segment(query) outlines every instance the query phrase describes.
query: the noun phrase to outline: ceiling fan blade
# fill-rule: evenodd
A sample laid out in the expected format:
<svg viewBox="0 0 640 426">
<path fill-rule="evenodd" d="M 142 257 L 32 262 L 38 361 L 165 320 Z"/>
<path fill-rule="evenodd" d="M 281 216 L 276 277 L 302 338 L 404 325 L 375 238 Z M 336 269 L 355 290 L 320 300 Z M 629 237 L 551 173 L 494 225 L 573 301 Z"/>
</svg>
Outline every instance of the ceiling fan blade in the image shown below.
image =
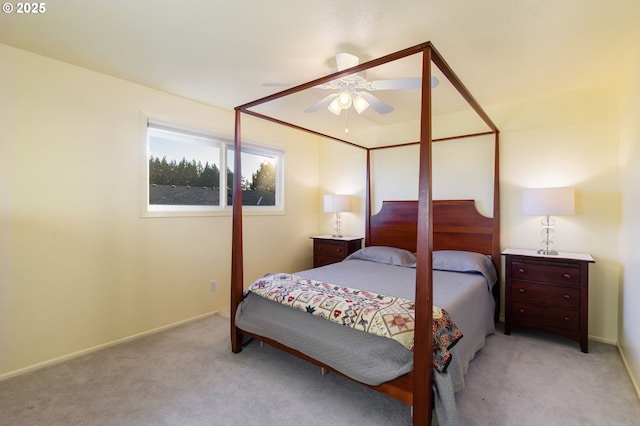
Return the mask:
<svg viewBox="0 0 640 426">
<path fill-rule="evenodd" d="M 315 112 L 324 107 L 325 108 L 330 104 L 332 100 L 338 96 L 338 95 L 339 94 L 335 93 L 327 96 L 322 99 L 318 102 L 312 105 L 304 110 L 305 113 Z"/>
<path fill-rule="evenodd" d="M 359 65 L 359 59 L 357 56 L 346 53 L 336 53 L 335 57 L 336 59 L 337 70 L 340 71 Z"/>
<path fill-rule="evenodd" d="M 421 86 L 421 77 L 412 77 L 410 78 L 404 78 L 381 80 L 376 80 L 370 82 L 373 87 L 373 90 L 392 90 L 415 89 L 419 89 Z M 439 84 L 439 80 L 435 76 L 431 76 L 431 87 L 434 88 Z"/>
<path fill-rule="evenodd" d="M 380 114 L 387 114 L 393 111 L 394 109 L 393 107 L 370 93 L 365 91 L 363 91 L 358 94 L 362 97 L 368 102 L 371 108 Z"/>
<path fill-rule="evenodd" d="M 421 77 L 415 77 L 413 78 L 401 78 L 397 79 L 375 80 L 370 82 L 373 87 L 373 90 L 392 90 L 413 89 L 417 89 L 421 87 Z"/>
</svg>

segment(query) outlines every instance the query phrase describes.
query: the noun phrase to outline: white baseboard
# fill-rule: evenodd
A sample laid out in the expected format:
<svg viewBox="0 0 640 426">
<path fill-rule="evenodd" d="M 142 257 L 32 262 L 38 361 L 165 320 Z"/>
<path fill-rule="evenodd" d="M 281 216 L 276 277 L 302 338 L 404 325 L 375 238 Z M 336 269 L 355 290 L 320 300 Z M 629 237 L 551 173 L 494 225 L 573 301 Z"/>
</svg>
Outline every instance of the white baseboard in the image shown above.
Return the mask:
<svg viewBox="0 0 640 426">
<path fill-rule="evenodd" d="M 598 341 L 596 342 L 598 342 L 612 345 L 617 346 L 618 343 L 617 340 L 613 339 L 609 339 L 597 336 L 588 335 L 588 340 Z"/>
<path fill-rule="evenodd" d="M 224 309 L 217 312 L 217 314 L 225 318 L 230 319 L 231 315 L 230 314 L 230 309 L 228 308 L 226 309 Z"/>
<path fill-rule="evenodd" d="M 619 345 L 616 345 L 619 353 L 622 359 L 624 365 L 627 371 L 628 375 L 629 376 L 637 396 L 640 402 L 640 385 L 637 381 L 635 377 L 633 375 L 628 362 L 627 361 L 623 352 Z"/>
<path fill-rule="evenodd" d="M 94 352 L 103 349 L 163 331 L 198 320 L 216 315 L 220 315 L 229 317 L 229 313 L 214 311 L 174 323 L 149 330 L 133 335 L 89 348 L 39 363 L 6 373 L 0 375 L 0 382 L 7 379 L 34 371 Z"/>
</svg>

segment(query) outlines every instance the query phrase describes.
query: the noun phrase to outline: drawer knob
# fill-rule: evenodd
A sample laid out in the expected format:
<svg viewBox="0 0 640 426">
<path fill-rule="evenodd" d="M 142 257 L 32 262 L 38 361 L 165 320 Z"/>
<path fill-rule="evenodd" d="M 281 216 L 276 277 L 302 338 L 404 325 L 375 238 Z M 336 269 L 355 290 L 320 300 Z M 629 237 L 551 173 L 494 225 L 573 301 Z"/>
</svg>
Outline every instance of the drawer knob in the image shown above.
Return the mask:
<svg viewBox="0 0 640 426">
<path fill-rule="evenodd" d="M 521 308 L 519 310 L 520 313 L 525 313 L 525 310 Z"/>
<path fill-rule="evenodd" d="M 525 293 L 525 290 L 523 288 L 519 288 L 518 291 L 521 293 Z"/>
<path fill-rule="evenodd" d="M 566 273 L 562 275 L 565 277 L 563 278 L 569 279 L 571 278 L 571 274 L 567 273 Z"/>
<path fill-rule="evenodd" d="M 571 296 L 567 294 L 564 294 L 562 297 L 566 300 L 570 300 Z"/>
<path fill-rule="evenodd" d="M 337 251 L 339 253 L 343 252 L 342 251 L 342 248 L 338 248 Z"/>
<path fill-rule="evenodd" d="M 520 273 L 524 273 L 525 271 L 525 269 L 523 268 L 519 268 L 518 271 Z"/>
<path fill-rule="evenodd" d="M 562 319 L 566 322 L 571 322 L 571 319 L 568 317 L 566 316 Z"/>
</svg>

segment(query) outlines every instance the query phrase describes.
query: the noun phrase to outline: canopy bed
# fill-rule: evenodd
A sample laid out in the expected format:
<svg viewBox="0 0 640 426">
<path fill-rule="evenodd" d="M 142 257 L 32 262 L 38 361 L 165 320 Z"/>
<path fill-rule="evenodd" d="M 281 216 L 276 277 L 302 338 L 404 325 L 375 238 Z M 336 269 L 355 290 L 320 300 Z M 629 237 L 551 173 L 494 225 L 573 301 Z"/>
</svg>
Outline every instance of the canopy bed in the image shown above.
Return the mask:
<svg viewBox="0 0 640 426">
<path fill-rule="evenodd" d="M 471 359 L 484 343 L 484 338 L 490 331 L 499 310 L 499 284 L 496 271 L 500 271 L 498 157 L 499 131 L 431 43 L 427 42 L 323 77 L 236 108 L 235 153 L 242 149 L 241 115 L 245 114 L 366 150 L 365 248 L 339 263 L 292 274 L 272 274 L 255 281 L 247 292 L 244 287 L 242 224 L 241 155 L 235 155 L 233 211 L 231 306 L 231 343 L 234 354 L 242 350 L 243 336 L 253 337 L 365 385 L 412 406 L 414 425 L 430 424 L 435 403 L 440 422 L 455 421 L 455 413 L 450 416 L 443 407 L 452 402 L 452 390 L 448 398 L 446 388 L 457 386 Z M 489 130 L 432 139 L 432 87 L 428 84 L 420 86 L 419 140 L 387 145 L 367 146 L 256 111 L 256 107 L 344 77 L 411 56 L 420 56 L 421 81 L 432 81 L 432 64 L 438 69 Z M 485 217 L 477 211 L 473 200 L 432 200 L 432 142 L 486 135 L 493 135 L 493 218 Z M 371 325 L 376 321 L 359 317 L 351 328 L 338 324 L 308 313 L 322 310 L 322 304 L 310 308 L 308 287 L 295 297 L 305 299 L 301 311 L 274 301 L 288 298 L 274 291 L 282 288 L 292 301 L 293 286 L 301 283 L 313 287 L 328 287 L 332 290 L 348 292 L 345 300 L 364 292 L 380 300 L 392 299 L 396 305 L 409 306 L 412 324 L 409 345 L 403 345 L 405 327 L 393 337 L 366 333 L 356 329 L 363 324 Z M 418 199 L 407 201 L 383 201 L 381 211 L 372 215 L 372 181 L 371 156 L 374 151 L 409 145 L 419 147 Z M 387 277 L 387 281 L 410 283 L 409 288 L 385 290 L 384 284 L 376 284 L 375 277 Z M 459 286 L 461 296 L 450 296 L 449 290 Z M 462 340 L 454 322 L 464 324 Z M 467 315 L 475 304 L 483 306 L 478 312 Z M 336 359 L 338 353 L 345 353 L 348 360 Z M 393 365 L 378 363 L 393 357 Z M 440 352 L 439 341 L 446 341 L 447 345 Z M 366 359 L 361 350 L 374 354 Z M 455 352 L 452 361 L 448 348 Z M 379 329 L 391 329 L 387 323 Z"/>
</svg>

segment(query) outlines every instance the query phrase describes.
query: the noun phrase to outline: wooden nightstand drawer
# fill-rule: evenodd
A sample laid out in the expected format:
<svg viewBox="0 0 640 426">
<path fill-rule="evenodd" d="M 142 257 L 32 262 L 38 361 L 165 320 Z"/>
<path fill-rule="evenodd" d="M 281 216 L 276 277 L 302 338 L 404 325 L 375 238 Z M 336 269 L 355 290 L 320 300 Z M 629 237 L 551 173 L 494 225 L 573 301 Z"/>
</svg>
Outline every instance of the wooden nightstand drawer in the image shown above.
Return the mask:
<svg viewBox="0 0 640 426">
<path fill-rule="evenodd" d="M 512 281 L 512 300 L 541 304 L 563 308 L 575 309 L 579 309 L 580 303 L 580 292 L 578 288 L 565 287 L 559 286 L 543 286 L 536 284 L 519 281 Z"/>
<path fill-rule="evenodd" d="M 578 265 L 560 264 L 555 265 L 549 264 L 530 262 L 524 262 L 514 261 L 511 266 L 511 274 L 513 279 L 574 286 L 578 287 L 580 284 L 580 270 Z"/>
<path fill-rule="evenodd" d="M 512 305 L 512 316 L 519 324 L 534 326 L 538 327 L 542 325 L 565 330 L 576 331 L 580 330 L 579 311 L 569 310 L 540 305 L 536 305 L 513 301 Z"/>
<path fill-rule="evenodd" d="M 318 255 L 332 257 L 345 258 L 348 247 L 340 241 L 326 240 L 319 240 L 315 248 Z"/>
<path fill-rule="evenodd" d="M 343 260 L 344 260 L 344 256 L 333 256 L 318 254 L 314 254 L 313 263 L 314 261 L 314 267 L 318 267 L 327 265 L 339 262 Z"/>
<path fill-rule="evenodd" d="M 362 247 L 362 238 L 358 237 L 342 237 L 336 238 L 329 236 L 320 236 L 316 237 L 312 237 L 313 241 L 313 267 L 319 267 L 339 262 L 343 260 L 349 255 Z"/>
</svg>

